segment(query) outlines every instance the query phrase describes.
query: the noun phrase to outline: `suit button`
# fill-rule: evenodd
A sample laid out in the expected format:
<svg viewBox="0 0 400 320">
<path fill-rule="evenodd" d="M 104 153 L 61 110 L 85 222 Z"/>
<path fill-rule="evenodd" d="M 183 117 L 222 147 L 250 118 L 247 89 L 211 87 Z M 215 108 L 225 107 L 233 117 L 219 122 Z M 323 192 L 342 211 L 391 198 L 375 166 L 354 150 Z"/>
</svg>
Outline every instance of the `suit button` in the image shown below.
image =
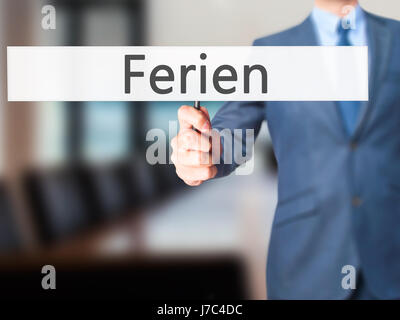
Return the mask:
<svg viewBox="0 0 400 320">
<path fill-rule="evenodd" d="M 355 150 L 356 150 L 358 146 L 357 142 L 354 142 L 354 141 L 350 143 L 350 149 L 354 151 Z"/>
<path fill-rule="evenodd" d="M 362 203 L 362 199 L 360 197 L 356 196 L 355 195 L 352 199 L 352 203 L 353 207 L 359 207 Z"/>
</svg>

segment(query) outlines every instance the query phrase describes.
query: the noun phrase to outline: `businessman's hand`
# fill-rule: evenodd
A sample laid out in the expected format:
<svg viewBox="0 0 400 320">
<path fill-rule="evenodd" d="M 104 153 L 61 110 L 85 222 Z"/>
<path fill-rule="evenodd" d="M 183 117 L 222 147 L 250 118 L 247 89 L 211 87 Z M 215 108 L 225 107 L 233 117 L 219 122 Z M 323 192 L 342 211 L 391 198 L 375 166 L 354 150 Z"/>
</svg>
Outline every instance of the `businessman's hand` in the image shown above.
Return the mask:
<svg viewBox="0 0 400 320">
<path fill-rule="evenodd" d="M 171 140 L 172 151 L 171 159 L 176 168 L 177 175 L 187 184 L 191 186 L 197 186 L 206 180 L 213 178 L 217 173 L 217 169 L 213 163 L 212 159 L 219 159 L 220 149 L 220 138 L 217 132 L 211 128 L 211 124 L 209 114 L 206 108 L 202 107 L 198 110 L 190 106 L 181 106 L 178 111 L 178 118 L 180 125 L 180 129 L 178 135 Z M 197 132 L 193 128 L 198 130 Z"/>
</svg>

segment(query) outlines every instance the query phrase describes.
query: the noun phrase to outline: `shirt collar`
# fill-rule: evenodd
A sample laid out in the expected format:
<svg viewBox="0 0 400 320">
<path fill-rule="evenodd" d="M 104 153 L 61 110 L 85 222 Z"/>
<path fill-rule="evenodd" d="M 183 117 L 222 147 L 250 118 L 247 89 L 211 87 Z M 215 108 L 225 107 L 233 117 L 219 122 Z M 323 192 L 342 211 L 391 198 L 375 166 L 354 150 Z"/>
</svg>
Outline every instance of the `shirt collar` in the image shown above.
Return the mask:
<svg viewBox="0 0 400 320">
<path fill-rule="evenodd" d="M 338 25 L 341 18 L 332 13 L 322 9 L 315 6 L 312 11 L 311 16 L 318 29 L 324 32 L 331 34 L 336 34 Z M 359 29 L 363 26 L 364 22 L 364 12 L 358 4 L 355 9 L 355 30 Z"/>
</svg>

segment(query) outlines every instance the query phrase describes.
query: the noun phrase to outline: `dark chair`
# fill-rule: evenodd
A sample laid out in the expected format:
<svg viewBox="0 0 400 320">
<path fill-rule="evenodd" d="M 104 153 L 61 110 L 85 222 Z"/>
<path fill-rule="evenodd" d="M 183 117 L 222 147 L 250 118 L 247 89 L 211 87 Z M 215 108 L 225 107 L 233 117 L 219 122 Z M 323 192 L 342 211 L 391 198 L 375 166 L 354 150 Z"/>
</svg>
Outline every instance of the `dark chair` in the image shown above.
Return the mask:
<svg viewBox="0 0 400 320">
<path fill-rule="evenodd" d="M 175 166 L 172 164 L 165 164 L 161 165 L 159 164 L 154 166 L 154 169 L 157 174 L 158 178 L 159 191 L 162 195 L 167 196 L 179 190 L 187 188 L 187 185 L 177 176 Z"/>
<path fill-rule="evenodd" d="M 131 159 L 122 163 L 118 166 L 117 173 L 121 179 L 127 199 L 128 205 L 130 210 L 133 210 L 148 204 L 157 197 L 158 192 L 156 180 L 152 167 L 143 161 L 136 159 Z"/>
<path fill-rule="evenodd" d="M 79 170 L 79 178 L 83 189 L 83 193 L 87 199 L 90 206 L 90 211 L 92 219 L 97 222 L 106 221 L 115 218 L 124 214 L 129 210 L 128 197 L 127 191 L 124 185 L 123 178 L 120 172 L 120 164 L 104 165 L 88 165 L 82 166 Z"/>
<path fill-rule="evenodd" d="M 25 182 L 25 187 L 28 199 L 31 205 L 34 220 L 37 224 L 40 239 L 45 242 L 49 242 L 61 240 L 76 234 L 90 225 L 89 207 L 82 191 L 82 187 L 74 170 L 65 168 L 56 170 L 42 171 L 33 171 L 27 174 Z"/>
<path fill-rule="evenodd" d="M 6 253 L 14 251 L 20 248 L 21 243 L 19 237 L 15 219 L 14 213 L 9 195 L 4 185 L 0 181 L 0 253 Z"/>
<path fill-rule="evenodd" d="M 136 157 L 127 161 L 120 166 L 119 171 L 126 190 L 129 204 L 131 209 L 148 205 L 170 194 L 175 190 L 182 187 L 183 184 L 177 176 L 175 172 L 175 168 L 171 165 L 150 165 L 141 157 Z"/>
</svg>

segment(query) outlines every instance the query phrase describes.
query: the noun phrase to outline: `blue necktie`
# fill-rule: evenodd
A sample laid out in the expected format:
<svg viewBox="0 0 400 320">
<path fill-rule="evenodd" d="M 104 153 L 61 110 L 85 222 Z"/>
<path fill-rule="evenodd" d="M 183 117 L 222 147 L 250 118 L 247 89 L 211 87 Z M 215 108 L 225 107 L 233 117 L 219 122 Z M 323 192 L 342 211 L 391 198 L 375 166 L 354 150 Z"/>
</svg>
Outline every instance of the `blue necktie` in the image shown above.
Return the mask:
<svg viewBox="0 0 400 320">
<path fill-rule="evenodd" d="M 344 123 L 345 128 L 347 132 L 350 136 L 354 133 L 357 123 L 360 106 L 360 101 L 339 101 L 338 104 Z M 338 29 L 337 31 L 339 35 L 339 40 L 337 46 L 352 46 L 349 40 L 348 35 L 350 28 L 344 29 L 342 25 L 341 21 L 339 21 Z"/>
</svg>

